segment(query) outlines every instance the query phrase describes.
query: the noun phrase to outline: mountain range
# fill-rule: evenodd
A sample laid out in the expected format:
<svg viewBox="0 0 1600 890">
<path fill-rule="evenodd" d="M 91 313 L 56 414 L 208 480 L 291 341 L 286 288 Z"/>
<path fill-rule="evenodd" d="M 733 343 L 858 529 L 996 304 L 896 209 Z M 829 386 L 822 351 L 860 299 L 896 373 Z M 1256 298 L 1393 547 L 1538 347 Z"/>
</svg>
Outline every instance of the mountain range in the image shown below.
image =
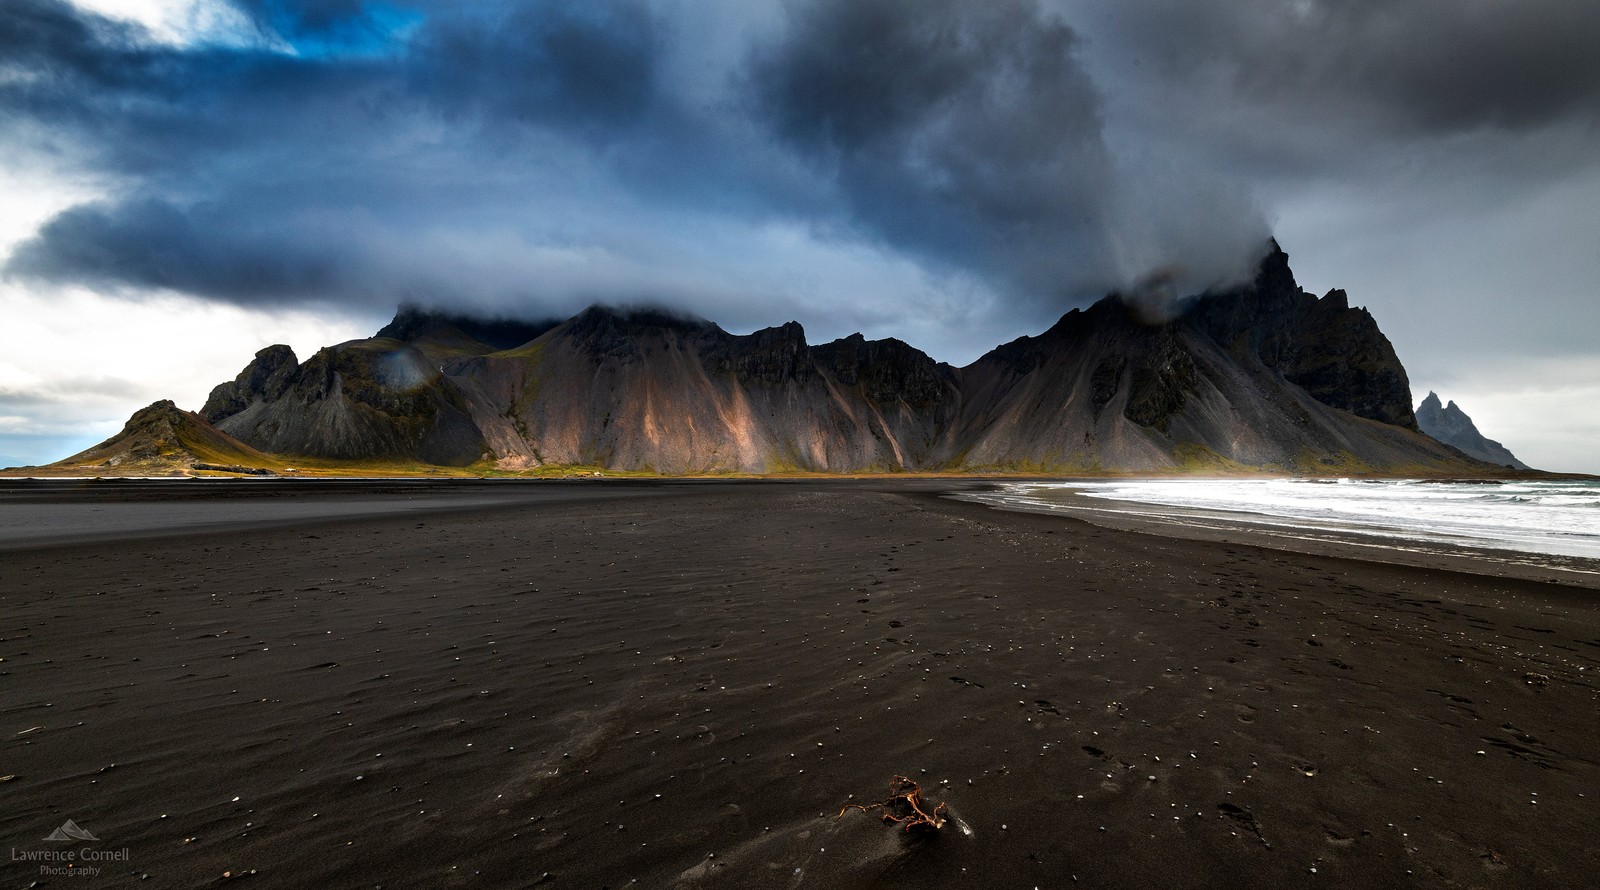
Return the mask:
<svg viewBox="0 0 1600 890">
<path fill-rule="evenodd" d="M 1418 426 L 1405 370 L 1372 316 L 1337 289 L 1319 298 L 1299 288 L 1284 253 L 1274 241 L 1250 283 L 1167 305 L 1115 295 L 1066 314 L 1049 330 L 999 346 L 966 367 L 951 367 L 896 339 L 868 340 L 859 334 L 813 346 L 794 322 L 738 336 L 702 319 L 655 309 L 590 308 L 564 322 L 495 322 L 406 308 L 374 337 L 323 348 L 303 363 L 283 344 L 262 349 L 234 380 L 217 385 L 197 416 L 159 405 L 149 408 L 183 429 L 205 427 L 233 444 L 190 461 L 276 467 L 289 460 L 326 468 L 413 465 L 513 472 L 615 470 L 681 474 L 751 473 L 998 472 L 1054 474 L 1260 471 L 1301 474 L 1477 474 L 1498 469 L 1426 435 Z M 95 464 L 114 439 L 61 465 Z"/>
</svg>

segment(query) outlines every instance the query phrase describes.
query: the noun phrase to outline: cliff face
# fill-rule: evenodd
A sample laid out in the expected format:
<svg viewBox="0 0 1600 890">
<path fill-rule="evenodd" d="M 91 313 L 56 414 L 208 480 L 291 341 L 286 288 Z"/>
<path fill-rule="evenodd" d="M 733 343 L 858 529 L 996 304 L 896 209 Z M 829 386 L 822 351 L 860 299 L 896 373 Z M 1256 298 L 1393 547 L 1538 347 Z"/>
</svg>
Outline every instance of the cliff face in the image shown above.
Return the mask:
<svg viewBox="0 0 1600 890">
<path fill-rule="evenodd" d="M 1435 392 L 1430 392 L 1416 412 L 1417 423 L 1424 433 L 1477 459 L 1488 463 L 1520 469 L 1530 469 L 1500 443 L 1483 436 L 1471 419 L 1452 401 L 1445 407 Z"/>
<path fill-rule="evenodd" d="M 1367 309 L 1350 309 L 1346 292 L 1336 289 L 1319 299 L 1300 289 L 1288 265 L 1288 257 L 1274 242 L 1250 287 L 1197 300 L 1184 315 L 1187 320 L 1244 365 L 1259 365 L 1298 387 L 1323 404 L 1366 418 L 1416 430 L 1407 375 L 1392 347 Z"/>
<path fill-rule="evenodd" d="M 706 321 L 593 307 L 524 347 L 446 365 L 446 371 L 466 389 L 501 466 L 519 468 L 549 463 L 679 472 L 822 470 L 826 471 L 923 468 L 955 392 L 951 372 L 905 344 L 872 343 L 856 338 L 822 347 L 809 347 L 799 325 L 791 323 L 738 337 Z"/>
<path fill-rule="evenodd" d="M 273 345 L 260 350 L 234 380 L 220 384 L 213 389 L 200 413 L 207 421 L 214 423 L 243 410 L 256 400 L 272 401 L 281 397 L 291 385 L 298 367 L 298 361 L 290 347 L 283 345 Z"/>
<path fill-rule="evenodd" d="M 265 349 L 237 378 L 216 388 L 204 412 L 219 428 L 264 451 L 338 459 L 405 459 L 458 466 L 487 460 L 509 470 L 551 464 L 685 472 L 968 470 L 1072 471 L 1261 468 L 1289 472 L 1471 472 L 1479 466 L 1418 432 L 1405 371 L 1369 312 L 1351 308 L 1340 290 L 1319 299 L 1297 287 L 1284 253 L 1274 244 L 1249 286 L 1180 303 L 1159 320 L 1115 296 L 1068 314 L 1045 333 L 1000 346 L 966 368 L 954 369 L 895 339 L 868 341 L 859 334 L 812 347 L 796 322 L 739 336 L 706 321 L 658 311 L 627 311 L 595 307 L 551 328 L 480 325 L 407 309 L 376 338 L 327 348 L 300 366 L 285 346 Z"/>
</svg>

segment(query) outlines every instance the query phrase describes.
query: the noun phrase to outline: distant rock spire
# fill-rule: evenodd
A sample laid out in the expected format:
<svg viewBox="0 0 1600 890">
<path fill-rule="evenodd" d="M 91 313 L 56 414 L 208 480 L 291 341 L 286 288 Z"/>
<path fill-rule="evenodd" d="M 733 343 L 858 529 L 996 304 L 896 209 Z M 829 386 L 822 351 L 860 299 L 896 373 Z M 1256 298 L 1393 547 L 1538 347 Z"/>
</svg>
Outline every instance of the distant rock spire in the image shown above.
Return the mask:
<svg viewBox="0 0 1600 890">
<path fill-rule="evenodd" d="M 1500 443 L 1483 436 L 1470 418 L 1453 400 L 1442 406 L 1440 397 L 1431 390 L 1416 411 L 1417 423 L 1424 433 L 1473 457 L 1490 463 L 1521 469 L 1530 469 Z"/>
</svg>

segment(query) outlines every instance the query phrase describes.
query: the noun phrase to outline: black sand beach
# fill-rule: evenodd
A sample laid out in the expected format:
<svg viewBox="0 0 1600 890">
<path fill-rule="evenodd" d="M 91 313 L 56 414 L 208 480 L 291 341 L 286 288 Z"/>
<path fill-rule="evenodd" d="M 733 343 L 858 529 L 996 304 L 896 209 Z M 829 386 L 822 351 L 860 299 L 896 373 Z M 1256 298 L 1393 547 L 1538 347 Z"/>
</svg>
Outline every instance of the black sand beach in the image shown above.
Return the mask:
<svg viewBox="0 0 1600 890">
<path fill-rule="evenodd" d="M 248 487 L 256 483 L 96 483 L 74 493 L 8 487 L 0 506 L 33 500 L 51 506 L 51 533 L 15 534 L 0 552 L 0 833 L 6 886 L 455 887 L 1570 887 L 1593 886 L 1600 862 L 1593 836 L 1600 794 L 1600 599 L 1592 588 L 1116 531 L 1061 517 L 1003 512 L 938 496 L 964 481 L 568 483 Z M 878 800 L 895 774 L 908 775 L 954 816 L 939 832 L 909 833 L 842 805 Z M 110 852 L 89 878 L 42 872 L 38 851 Z M 402 499 L 402 513 L 343 509 L 350 501 Z M 45 841 L 69 818 L 98 841 Z M 129 524 L 129 504 L 175 520 Z"/>
</svg>

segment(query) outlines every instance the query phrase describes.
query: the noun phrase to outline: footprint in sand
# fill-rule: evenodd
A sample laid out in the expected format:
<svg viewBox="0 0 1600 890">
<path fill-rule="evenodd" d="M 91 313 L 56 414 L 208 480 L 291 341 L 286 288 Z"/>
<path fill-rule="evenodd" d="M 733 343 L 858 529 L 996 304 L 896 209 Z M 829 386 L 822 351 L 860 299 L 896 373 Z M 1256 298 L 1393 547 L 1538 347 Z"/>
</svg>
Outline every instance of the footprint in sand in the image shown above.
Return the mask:
<svg viewBox="0 0 1600 890">
<path fill-rule="evenodd" d="M 1324 824 L 1323 828 L 1326 840 L 1331 846 L 1342 849 L 1352 847 L 1356 842 L 1354 838 L 1330 826 Z"/>
<path fill-rule="evenodd" d="M 1259 823 L 1249 810 L 1236 805 L 1224 802 L 1217 805 L 1217 809 L 1227 818 L 1232 820 L 1239 825 L 1253 834 L 1259 839 L 1264 840 Z"/>
</svg>

